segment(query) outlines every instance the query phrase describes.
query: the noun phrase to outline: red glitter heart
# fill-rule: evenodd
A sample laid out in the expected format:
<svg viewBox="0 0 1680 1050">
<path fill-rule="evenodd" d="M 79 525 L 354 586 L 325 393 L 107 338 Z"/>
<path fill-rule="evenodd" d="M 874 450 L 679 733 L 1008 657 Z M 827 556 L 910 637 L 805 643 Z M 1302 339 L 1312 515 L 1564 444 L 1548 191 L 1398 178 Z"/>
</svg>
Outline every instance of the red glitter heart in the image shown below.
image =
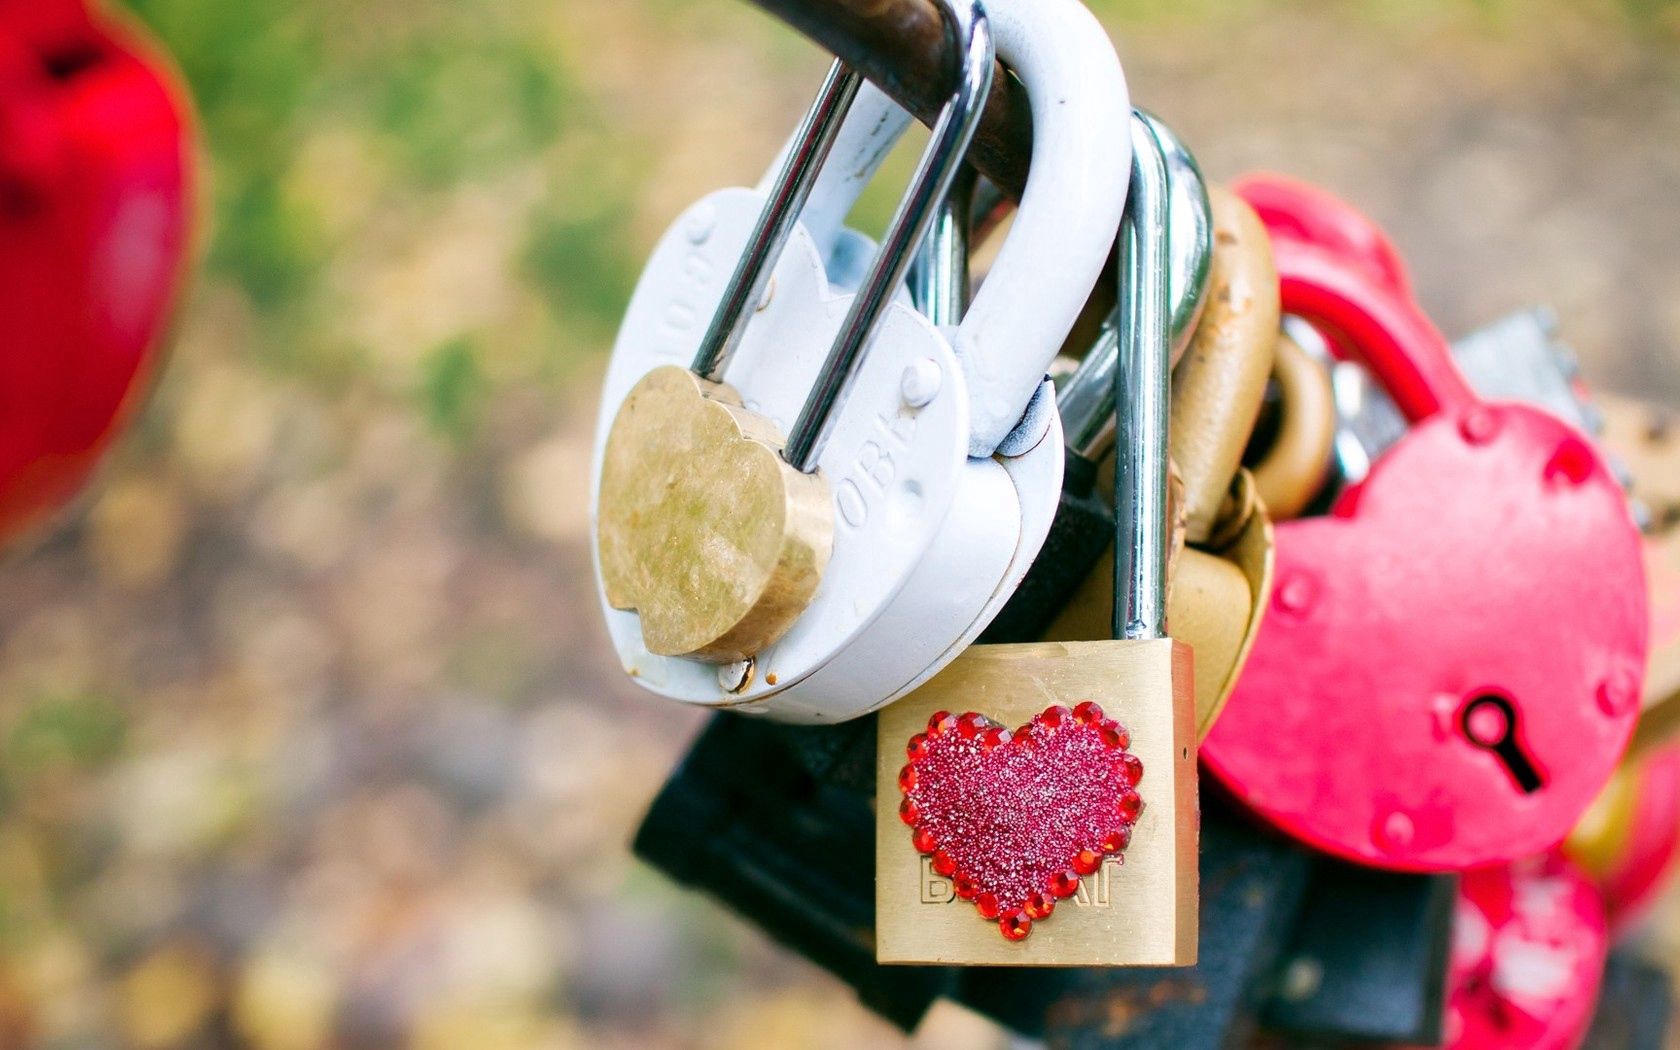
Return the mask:
<svg viewBox="0 0 1680 1050">
<path fill-rule="evenodd" d="M 925 733 L 911 737 L 906 751 L 911 762 L 900 772 L 901 819 L 911 827 L 913 847 L 932 858 L 933 871 L 951 880 L 957 896 L 973 902 L 982 918 L 997 921 L 1004 938 L 1017 942 L 1030 934 L 1033 923 L 1050 917 L 1056 900 L 1074 895 L 1083 876 L 1098 872 L 1106 856 L 1122 854 L 1144 805 L 1135 788 L 1143 772 L 1140 759 L 1128 752 L 1129 733 L 1089 700 L 1071 710 L 1055 704 L 1012 733 L 979 713 L 935 713 Z"/>
</svg>

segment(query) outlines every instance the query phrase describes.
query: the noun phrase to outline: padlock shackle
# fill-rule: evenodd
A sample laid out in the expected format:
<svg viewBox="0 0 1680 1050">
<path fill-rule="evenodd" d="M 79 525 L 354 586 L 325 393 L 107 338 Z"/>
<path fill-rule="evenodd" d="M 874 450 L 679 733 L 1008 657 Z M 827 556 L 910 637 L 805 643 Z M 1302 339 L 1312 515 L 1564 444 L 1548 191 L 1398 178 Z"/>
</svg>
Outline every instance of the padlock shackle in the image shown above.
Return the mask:
<svg viewBox="0 0 1680 1050">
<path fill-rule="evenodd" d="M 781 455 L 803 473 L 813 473 L 873 335 L 935 219 L 939 204 L 948 196 L 979 121 L 995 61 L 995 46 L 982 0 L 938 0 L 963 60 L 957 85 L 937 121 L 917 169 L 869 269 L 852 298 L 846 316 L 789 434 Z M 758 304 L 762 300 L 782 252 L 820 180 L 825 162 L 844 129 L 851 132 L 851 145 L 868 145 L 883 129 L 902 122 L 872 121 L 860 136 L 859 123 L 847 120 L 864 79 L 837 59 L 779 162 L 777 174 L 764 185 L 765 203 L 690 367 L 706 379 L 720 382 Z M 852 193 L 862 182 L 848 177 Z"/>
<path fill-rule="evenodd" d="M 1132 166 L 1128 203 L 1119 230 L 1120 357 L 1114 381 L 1117 439 L 1115 473 L 1116 526 L 1113 634 L 1116 639 L 1143 640 L 1166 637 L 1166 588 L 1169 552 L 1168 501 L 1171 328 L 1168 165 L 1165 148 L 1149 121 L 1134 118 L 1131 124 Z"/>
<path fill-rule="evenodd" d="M 996 51 L 986 10 L 979 0 L 938 0 L 963 58 L 955 91 L 934 126 L 928 144 L 869 269 L 854 296 L 847 315 L 805 403 L 790 430 L 783 458 L 803 473 L 813 473 L 881 317 L 899 288 L 962 167 L 962 161 L 978 126 L 993 73 Z"/>
<path fill-rule="evenodd" d="M 1321 330 L 1332 343 L 1350 352 L 1368 366 L 1405 417 L 1415 424 L 1443 410 L 1472 405 L 1480 400 L 1454 362 L 1448 340 L 1411 299 L 1375 281 L 1371 275 L 1330 250 L 1287 237 L 1275 237 L 1274 246 L 1284 313 L 1299 317 Z"/>
<path fill-rule="evenodd" d="M 1171 128 L 1143 109 L 1133 109 L 1133 127 L 1142 122 L 1164 153 L 1167 170 L 1172 350 L 1175 358 L 1183 352 L 1193 336 L 1211 276 L 1213 249 L 1213 220 L 1208 189 L 1195 156 Z M 1118 305 L 1103 323 L 1095 343 L 1058 390 L 1057 407 L 1062 417 L 1067 449 L 1091 463 L 1099 462 L 1113 446 L 1115 435 L 1115 373 L 1119 366 L 1121 317 Z"/>
<path fill-rule="evenodd" d="M 690 370 L 709 380 L 718 382 L 743 337 L 756 304 L 762 301 L 775 265 L 818 181 L 818 176 L 836 140 L 863 80 L 837 60 L 831 67 L 813 105 L 808 110 L 781 158 L 776 176 L 765 186 L 766 201 L 693 359 Z"/>
<path fill-rule="evenodd" d="M 1337 254 L 1346 264 L 1362 266 L 1372 279 L 1407 299 L 1414 298 L 1410 276 L 1402 256 L 1387 234 L 1367 216 L 1316 186 L 1273 173 L 1257 173 L 1238 180 L 1231 188 L 1255 210 L 1274 237 L 1286 237 L 1318 245 Z"/>
<path fill-rule="evenodd" d="M 950 327 L 958 325 L 969 303 L 971 286 L 969 267 L 971 210 L 977 182 L 976 172 L 965 166 L 939 208 L 932 226 L 913 262 L 907 279 L 912 300 L 917 309 L 935 326 Z"/>
</svg>

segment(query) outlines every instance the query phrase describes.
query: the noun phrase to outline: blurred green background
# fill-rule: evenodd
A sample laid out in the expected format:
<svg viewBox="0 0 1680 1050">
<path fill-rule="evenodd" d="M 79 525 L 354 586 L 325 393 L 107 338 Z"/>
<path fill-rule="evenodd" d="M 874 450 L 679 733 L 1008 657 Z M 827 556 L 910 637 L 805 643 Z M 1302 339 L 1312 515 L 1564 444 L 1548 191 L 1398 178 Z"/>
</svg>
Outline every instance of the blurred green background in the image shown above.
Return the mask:
<svg viewBox="0 0 1680 1050">
<path fill-rule="evenodd" d="M 639 694 L 619 674 L 600 629 L 586 553 L 586 458 L 595 384 L 643 255 L 684 204 L 713 187 L 754 180 L 822 77 L 824 56 L 747 4 L 726 0 L 137 0 L 132 9 L 175 53 L 199 105 L 208 175 L 200 276 L 181 314 L 171 364 L 147 411 L 81 506 L 9 558 L 0 595 L 0 1047 L 504 1048 L 889 1046 L 896 1037 L 819 972 L 628 859 L 626 843 L 642 809 L 698 724 L 695 715 Z M 1680 6 L 1657 0 L 1413 0 L 1385 5 L 1247 0 L 1107 0 L 1094 4 L 1120 46 L 1137 101 L 1174 123 L 1216 178 L 1265 167 L 1324 182 L 1382 218 L 1411 257 L 1422 297 L 1452 334 L 1534 301 L 1551 302 L 1599 386 L 1680 401 Z M 995 1029 L 943 1007 L 920 1035 L 927 1046 L 997 1046 Z M 1680 960 L 1680 910 L 1670 905 L 1642 935 Z M 894 196 L 885 186 L 863 208 L 877 222 Z"/>
</svg>

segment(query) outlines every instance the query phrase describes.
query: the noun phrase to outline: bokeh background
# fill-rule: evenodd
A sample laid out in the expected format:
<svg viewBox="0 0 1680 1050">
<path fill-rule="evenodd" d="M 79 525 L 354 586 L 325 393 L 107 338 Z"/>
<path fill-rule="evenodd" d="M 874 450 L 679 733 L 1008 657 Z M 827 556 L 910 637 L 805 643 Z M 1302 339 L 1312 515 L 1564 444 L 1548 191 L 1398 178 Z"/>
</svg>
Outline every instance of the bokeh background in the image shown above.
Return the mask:
<svg viewBox="0 0 1680 1050">
<path fill-rule="evenodd" d="M 699 723 L 693 714 L 641 695 L 619 675 L 598 622 L 586 551 L 586 453 L 597 379 L 641 259 L 668 220 L 707 189 L 754 180 L 822 77 L 824 56 L 749 5 L 731 0 L 138 0 L 131 10 L 173 50 L 198 101 L 208 172 L 200 275 L 179 318 L 172 362 L 138 425 L 83 503 L 8 557 L 0 590 L 0 1047 L 490 1048 L 887 1046 L 899 1038 L 824 975 L 629 859 L 626 844 L 641 811 Z M 1680 6 L 1663 0 L 1416 0 L 1387 4 L 1244 0 L 1099 0 L 1139 101 L 1175 124 L 1216 177 L 1264 166 L 1323 182 L 1387 222 L 1412 260 L 1422 298 L 1451 334 L 1537 300 L 1554 305 L 1598 386 L 1680 402 Z M 998 1046 L 1003 1037 L 977 1019 L 942 1007 L 920 1035 L 924 1046 Z M 1680 907 L 1667 905 L 1642 933 L 1666 959 L 1680 960 Z M 879 223 L 893 199 L 891 186 L 868 197 L 861 221 Z"/>
</svg>

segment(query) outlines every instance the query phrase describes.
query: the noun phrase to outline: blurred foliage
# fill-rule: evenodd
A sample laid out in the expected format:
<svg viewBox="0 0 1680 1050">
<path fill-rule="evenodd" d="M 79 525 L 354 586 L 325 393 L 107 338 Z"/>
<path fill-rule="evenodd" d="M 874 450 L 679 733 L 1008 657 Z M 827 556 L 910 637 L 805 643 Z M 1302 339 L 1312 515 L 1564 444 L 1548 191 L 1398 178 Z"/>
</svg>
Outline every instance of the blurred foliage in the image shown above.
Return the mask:
<svg viewBox="0 0 1680 1050">
<path fill-rule="evenodd" d="M 78 511 L 9 559 L 0 599 L 0 1047 L 301 1050 L 890 1045 L 896 1037 L 833 982 L 626 856 L 629 833 L 698 719 L 627 684 L 602 637 L 590 576 L 585 493 L 597 374 L 645 253 L 671 218 L 703 191 L 755 179 L 822 75 L 823 56 L 739 0 L 132 0 L 179 63 L 195 100 L 206 174 L 201 275 L 183 309 L 171 363 L 139 425 Z M 1285 168 L 1347 192 L 1395 227 L 1426 298 L 1454 332 L 1536 297 L 1555 302 L 1592 375 L 1680 396 L 1676 300 L 1677 9 L 1669 0 L 1419 0 L 1383 5 L 1282 0 L 1100 0 L 1138 99 L 1174 122 L 1216 176 L 1255 166 Z M 912 134 L 856 209 L 860 228 L 881 229 L 923 138 Z M 942 1008 L 919 1036 L 925 1046 L 1000 1046 L 995 1028 Z"/>
</svg>

